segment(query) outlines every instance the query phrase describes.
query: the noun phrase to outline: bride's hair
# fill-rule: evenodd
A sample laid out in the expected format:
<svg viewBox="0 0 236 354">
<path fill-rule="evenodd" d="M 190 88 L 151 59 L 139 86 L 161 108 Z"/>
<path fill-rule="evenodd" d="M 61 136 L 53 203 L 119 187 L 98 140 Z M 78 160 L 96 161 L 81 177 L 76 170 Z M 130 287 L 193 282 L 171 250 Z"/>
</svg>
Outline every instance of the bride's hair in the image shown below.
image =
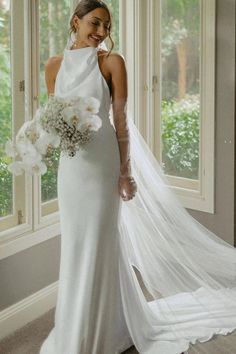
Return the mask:
<svg viewBox="0 0 236 354">
<path fill-rule="evenodd" d="M 109 14 L 110 22 L 108 36 L 110 40 L 111 44 L 111 46 L 107 55 L 108 56 L 112 50 L 114 46 L 114 43 L 111 37 L 112 19 L 112 14 L 109 8 L 105 3 L 105 2 L 97 0 L 81 0 L 78 4 L 73 13 L 71 17 L 70 23 L 69 34 L 71 37 L 71 34 L 76 32 L 76 29 L 73 23 L 73 19 L 76 14 L 81 20 L 87 13 L 88 13 L 96 9 L 97 8 L 101 8 L 105 9 L 108 13 Z"/>
</svg>

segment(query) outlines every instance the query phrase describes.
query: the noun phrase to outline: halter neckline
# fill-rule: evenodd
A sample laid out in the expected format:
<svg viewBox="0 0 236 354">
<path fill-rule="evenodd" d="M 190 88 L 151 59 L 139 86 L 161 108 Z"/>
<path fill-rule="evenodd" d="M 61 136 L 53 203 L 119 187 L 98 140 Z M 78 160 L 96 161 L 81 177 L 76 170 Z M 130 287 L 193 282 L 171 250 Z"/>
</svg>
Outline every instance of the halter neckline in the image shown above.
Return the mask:
<svg viewBox="0 0 236 354">
<path fill-rule="evenodd" d="M 69 51 L 67 52 L 71 51 L 69 52 L 76 51 L 74 52 L 89 50 L 87 49 L 92 50 L 96 51 L 94 50 L 100 50 L 98 49 L 100 48 L 91 46 L 87 46 L 85 47 L 78 48 L 74 49 L 71 49 L 65 48 L 65 51 Z"/>
</svg>

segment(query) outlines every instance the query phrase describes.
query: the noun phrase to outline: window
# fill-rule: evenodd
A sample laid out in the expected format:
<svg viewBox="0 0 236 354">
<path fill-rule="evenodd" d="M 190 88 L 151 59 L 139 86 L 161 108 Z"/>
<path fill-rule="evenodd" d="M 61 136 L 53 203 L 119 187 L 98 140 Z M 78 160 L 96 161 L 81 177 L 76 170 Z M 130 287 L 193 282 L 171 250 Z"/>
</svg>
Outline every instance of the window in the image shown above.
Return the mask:
<svg viewBox="0 0 236 354">
<path fill-rule="evenodd" d="M 4 146 L 8 138 L 13 138 L 24 122 L 31 119 L 39 106 L 47 100 L 47 94 L 44 73 L 44 65 L 48 58 L 55 55 L 63 55 L 63 51 L 68 39 L 69 20 L 71 11 L 75 5 L 73 0 L 39 0 L 35 1 L 27 0 L 12 1 L 4 0 L 0 2 L 0 23 L 1 27 L 0 36 L 0 122 L 2 128 L 0 134 L 0 176 L 1 180 L 0 189 L 0 243 L 5 245 L 4 257 L 60 234 L 57 195 L 57 172 L 59 156 L 59 151 L 55 150 L 52 166 L 48 170 L 46 174 L 41 177 L 24 175 L 14 176 L 7 170 L 7 165 L 12 161 L 6 157 Z M 113 26 L 112 37 L 115 44 L 114 51 L 119 50 L 119 0 L 110 0 L 106 2 L 111 9 L 113 16 Z M 107 47 L 111 46 L 108 38 Z M 16 241 L 10 244 L 10 240 Z"/>
<path fill-rule="evenodd" d="M 66 26 L 62 26 L 61 23 L 66 24 L 69 29 L 70 5 L 69 0 L 59 0 L 61 1 L 52 0 L 48 1 L 44 0 L 40 0 L 39 3 L 38 13 L 39 23 L 39 81 L 38 79 L 39 101 L 42 105 L 47 99 L 47 92 L 45 82 L 44 65 L 48 58 L 57 55 L 63 55 L 63 51 L 68 38 L 66 30 Z M 54 154 L 51 160 L 52 164 L 48 169 L 46 173 L 41 177 L 40 181 L 36 182 L 40 184 L 41 216 L 43 217 L 58 211 L 57 194 L 57 171 L 60 153 L 59 149 L 55 149 Z"/>
<path fill-rule="evenodd" d="M 119 32 L 120 32 L 119 18 L 120 8 L 120 1 L 118 0 L 106 0 L 106 3 L 110 9 L 112 14 L 112 19 L 113 23 L 111 36 L 113 40 L 114 44 L 114 46 L 113 51 L 115 52 L 120 50 Z M 106 43 L 108 48 L 109 48 L 110 44 L 108 39 L 107 38 Z"/>
<path fill-rule="evenodd" d="M 194 180 L 198 180 L 199 170 L 199 153 L 200 91 L 200 0 L 183 1 L 161 0 L 161 54 L 161 120 L 162 142 L 162 163 L 165 173 L 169 175 L 187 178 Z"/>
<path fill-rule="evenodd" d="M 12 229 L 11 235 L 8 233 L 4 234 L 12 237 L 19 232 L 25 232 L 31 228 L 31 214 L 30 210 L 32 193 L 32 184 L 30 179 L 26 175 L 14 177 L 7 171 L 7 166 L 10 161 L 5 155 L 5 143 L 8 137 L 11 138 L 24 122 L 25 113 L 24 96 L 24 9 L 21 2 L 15 2 L 8 0 L 0 2 L 0 20 L 1 24 L 0 41 L 0 57 L 1 55 L 0 66 L 1 77 L 0 84 L 0 120 L 2 128 L 0 134 L 0 174 L 1 178 L 0 197 L 0 231 L 5 230 Z"/>
<path fill-rule="evenodd" d="M 214 101 L 215 75 L 214 71 L 215 59 L 215 0 L 209 0 L 162 0 L 156 12 L 157 16 L 156 21 L 160 20 L 161 28 L 159 33 L 156 37 L 160 47 L 160 55 L 157 60 L 159 69 L 159 84 L 160 94 L 156 97 L 160 103 L 159 107 L 161 119 L 157 125 L 161 134 L 159 138 L 161 145 L 156 144 L 156 148 L 159 152 L 160 160 L 171 184 L 184 203 L 186 207 L 203 211 L 214 212 Z"/>
<path fill-rule="evenodd" d="M 10 6 L 10 2 L 0 3 L 0 20 L 2 29 L 0 33 L 0 68 L 1 72 L 0 91 L 0 119 L 1 123 L 0 140 L 1 143 L 0 150 L 1 178 L 1 203 L 0 216 L 5 217 L 13 214 L 13 177 L 7 169 L 7 162 L 4 151 L 4 142 L 6 141 L 7 137 L 12 135 L 12 99 L 11 92 L 12 88 L 11 81 L 11 66 L 9 65 L 11 61 L 10 40 L 10 32 L 11 30 L 10 25 L 11 21 Z"/>
<path fill-rule="evenodd" d="M 138 0 L 124 3 L 126 16 L 124 23 L 126 35 L 123 30 L 124 52 L 128 62 L 129 80 L 131 88 L 130 106 L 137 126 L 162 167 L 170 183 L 171 188 L 177 193 L 185 207 L 208 212 L 214 212 L 214 130 L 215 44 L 215 0 L 150 0 L 144 1 Z"/>
</svg>

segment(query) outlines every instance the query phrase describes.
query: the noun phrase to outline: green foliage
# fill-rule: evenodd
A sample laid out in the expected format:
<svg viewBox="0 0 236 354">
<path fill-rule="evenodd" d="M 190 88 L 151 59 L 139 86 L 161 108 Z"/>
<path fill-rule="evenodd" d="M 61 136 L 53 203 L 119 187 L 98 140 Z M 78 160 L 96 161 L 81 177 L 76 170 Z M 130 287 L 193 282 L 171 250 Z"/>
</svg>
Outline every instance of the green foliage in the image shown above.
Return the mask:
<svg viewBox="0 0 236 354">
<path fill-rule="evenodd" d="M 11 80 L 10 58 L 10 38 L 9 34 L 10 28 L 10 16 L 9 11 L 0 6 L 0 68 L 1 77 L 0 84 L 0 124 L 1 128 L 0 133 L 0 159 L 4 152 L 3 146 L 7 137 L 11 135 Z"/>
<path fill-rule="evenodd" d="M 176 45 L 180 42 L 185 38 L 190 38 L 197 44 L 198 40 L 199 30 L 200 6 L 200 0 L 167 0 L 162 2 L 162 23 L 161 27 L 162 33 L 162 56 L 163 60 L 172 53 Z"/>
<path fill-rule="evenodd" d="M 106 0 L 105 2 L 108 6 L 111 12 L 112 16 L 112 29 L 111 36 L 113 40 L 114 44 L 113 52 L 114 51 L 119 51 L 119 1 L 117 0 Z M 109 43 L 110 42 L 106 41 L 108 44 L 108 49 L 109 47 Z"/>
<path fill-rule="evenodd" d="M 47 92 L 45 82 L 45 75 L 44 66 L 49 57 L 57 55 L 62 55 L 69 36 L 70 0 L 49 0 L 51 1 L 42 0 L 39 2 L 40 22 L 40 105 L 44 104 L 47 100 Z M 57 198 L 57 173 L 59 157 L 59 151 L 56 149 L 50 160 L 52 165 L 48 167 L 47 173 L 41 177 L 41 197 L 42 203 Z"/>
<path fill-rule="evenodd" d="M 4 147 L 7 138 L 11 136 L 12 129 L 11 120 L 11 80 L 10 57 L 10 39 L 9 35 L 10 27 L 10 19 L 9 12 L 0 6 L 0 72 L 1 76 L 0 85 L 0 127 L 1 125 L 0 134 L 0 217 L 9 215 L 12 211 L 12 175 L 7 169 L 8 160 L 5 156 Z"/>
<path fill-rule="evenodd" d="M 8 215 L 12 213 L 12 197 L 13 199 L 12 190 L 12 180 L 13 178 L 11 174 L 7 169 L 7 163 L 5 163 L 1 158 L 0 161 L 0 217 L 3 217 Z"/>
<path fill-rule="evenodd" d="M 11 95 L 10 72 L 10 56 L 8 51 L 0 44 L 0 71 L 1 75 L 0 86 L 0 123 L 1 127 L 0 134 L 0 158 L 4 153 L 4 145 L 6 138 L 11 136 Z"/>
<path fill-rule="evenodd" d="M 162 71 L 162 99 L 167 100 L 173 99 L 176 97 L 180 98 L 184 97 L 185 91 L 189 94 L 195 94 L 199 93 L 200 47 L 200 24 L 201 20 L 200 9 L 200 0 L 167 0 L 162 1 L 161 32 L 161 49 Z"/>
<path fill-rule="evenodd" d="M 50 158 L 51 165 L 48 169 L 46 173 L 41 178 L 41 187 L 42 193 L 41 198 L 43 203 L 44 202 L 57 198 L 57 173 L 60 155 L 60 151 L 59 148 L 53 150 L 52 156 Z"/>
<path fill-rule="evenodd" d="M 165 61 L 165 57 L 167 57 L 172 53 L 175 48 L 175 46 L 185 38 L 188 36 L 188 32 L 186 28 L 183 26 L 183 22 L 182 21 L 178 21 L 172 18 L 171 19 L 171 23 L 169 24 L 163 25 L 162 30 L 162 44 L 161 48 L 162 60 Z"/>
<path fill-rule="evenodd" d="M 69 37 L 69 23 L 70 11 L 69 0 L 52 0 L 48 1 L 44 0 L 40 0 L 39 4 L 40 22 L 39 30 L 40 32 L 40 104 L 43 104 L 47 99 L 47 94 L 46 90 L 44 70 L 45 64 L 50 57 L 57 55 L 62 55 L 66 44 Z"/>
<path fill-rule="evenodd" d="M 165 172 L 167 174 L 194 179 L 198 179 L 199 151 L 199 97 L 191 95 L 180 101 L 171 100 L 169 101 L 162 100 L 162 159 Z"/>
<path fill-rule="evenodd" d="M 192 34 L 198 31 L 199 19 L 200 4 L 200 0 L 166 0 L 162 2 L 162 4 L 163 20 L 172 18 L 173 19 L 177 19 L 182 20 L 183 27 L 188 28 L 188 29 Z"/>
</svg>

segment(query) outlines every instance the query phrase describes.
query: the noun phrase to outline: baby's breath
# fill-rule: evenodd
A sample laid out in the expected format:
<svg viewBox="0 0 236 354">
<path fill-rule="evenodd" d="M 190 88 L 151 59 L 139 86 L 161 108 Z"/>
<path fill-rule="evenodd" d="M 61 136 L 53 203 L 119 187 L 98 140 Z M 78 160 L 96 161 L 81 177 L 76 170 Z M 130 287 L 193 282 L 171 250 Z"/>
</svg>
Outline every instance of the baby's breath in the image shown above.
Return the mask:
<svg viewBox="0 0 236 354">
<path fill-rule="evenodd" d="M 74 105 L 75 99 L 68 100 L 56 96 L 50 95 L 48 101 L 41 111 L 40 118 L 40 122 L 44 130 L 52 134 L 58 135 L 60 138 L 60 147 L 61 151 L 67 152 L 69 156 L 73 157 L 80 148 L 83 149 L 84 145 L 91 141 L 93 137 L 93 132 L 89 129 L 89 125 L 86 130 L 80 131 L 76 128 L 76 125 L 71 125 L 66 122 L 63 117 L 62 112 L 65 107 L 70 107 Z M 75 123 L 79 119 L 75 116 L 76 120 Z M 81 97 L 77 99 L 84 99 Z"/>
</svg>

